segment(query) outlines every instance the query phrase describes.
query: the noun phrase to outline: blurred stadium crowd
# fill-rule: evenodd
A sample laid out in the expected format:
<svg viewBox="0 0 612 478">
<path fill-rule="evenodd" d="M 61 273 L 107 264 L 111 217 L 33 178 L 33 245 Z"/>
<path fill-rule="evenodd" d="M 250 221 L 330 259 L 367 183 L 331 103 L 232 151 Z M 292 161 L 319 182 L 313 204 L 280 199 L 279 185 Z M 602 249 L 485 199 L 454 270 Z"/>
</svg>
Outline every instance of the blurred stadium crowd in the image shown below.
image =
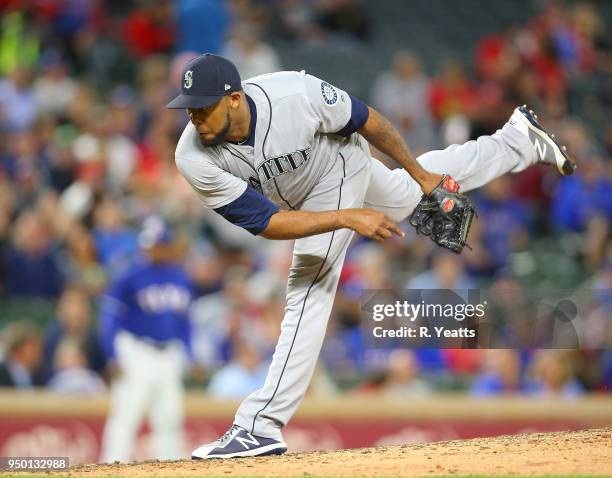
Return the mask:
<svg viewBox="0 0 612 478">
<path fill-rule="evenodd" d="M 160 213 L 176 227 L 176 256 L 192 278 L 196 299 L 191 309 L 193 354 L 205 372 L 192 378 L 194 385 L 220 397 L 242 397 L 262 384 L 284 309 L 284 288 L 291 257 L 291 244 L 254 239 L 203 208 L 174 167 L 174 147 L 187 119 L 183 113 L 163 108 L 176 91 L 182 65 L 197 52 L 209 51 L 224 54 L 235 62 L 243 78 L 284 68 L 277 45 L 350 45 L 348 51 L 367 49 L 378 33 L 367 3 L 354 0 L 145 0 L 136 2 L 84 0 L 0 0 L 0 319 L 3 327 L 4 363 L 12 363 L 13 376 L 0 370 L 0 385 L 43 386 L 62 392 L 93 394 L 105 391 L 105 360 L 97 330 L 98 302 L 109 282 L 122 273 L 139 250 L 137 236 L 141 222 L 152 213 Z M 517 392 L 572 397 L 591 391 L 609 391 L 612 380 L 612 352 L 599 350 L 612 340 L 612 55 L 609 19 L 595 2 L 539 2 L 537 15 L 484 37 L 473 46 L 473 62 L 440 59 L 438 68 L 429 69 L 408 43 L 387 51 L 388 71 L 381 71 L 365 100 L 390 118 L 416 152 L 422 152 L 490 133 L 503 124 L 516 104 L 528 103 L 579 159 L 577 175 L 563 179 L 546 167 L 533 167 L 518 175 L 503 177 L 473 195 L 479 214 L 470 243 L 474 249 L 458 256 L 445 253 L 408 230 L 407 239 L 391 240 L 381 246 L 356 237 L 347 258 L 312 393 L 387 393 L 412 396 L 447 390 L 464 390 L 480 395 Z M 593 329 L 583 351 L 388 350 L 368 348 L 360 326 L 360 290 L 388 288 L 400 284 L 417 288 L 488 288 L 527 290 L 537 287 L 594 290 L 588 322 Z"/>
</svg>

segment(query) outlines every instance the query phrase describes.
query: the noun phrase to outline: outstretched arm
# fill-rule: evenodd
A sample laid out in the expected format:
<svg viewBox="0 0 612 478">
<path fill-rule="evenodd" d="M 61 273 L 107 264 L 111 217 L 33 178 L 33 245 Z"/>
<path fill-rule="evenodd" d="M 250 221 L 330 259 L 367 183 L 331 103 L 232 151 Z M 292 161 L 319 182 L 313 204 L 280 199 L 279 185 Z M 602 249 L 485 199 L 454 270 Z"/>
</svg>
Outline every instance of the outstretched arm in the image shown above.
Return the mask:
<svg viewBox="0 0 612 478">
<path fill-rule="evenodd" d="M 284 240 L 301 238 L 344 228 L 349 228 L 361 235 L 379 241 L 389 238 L 392 234 L 403 235 L 402 231 L 387 217 L 383 213 L 369 209 L 345 209 L 319 212 L 307 211 L 280 211 L 279 207 L 249 185 L 244 193 L 238 198 L 230 203 L 214 210 L 230 222 L 243 228 L 255 235 L 260 235 L 268 239 Z"/>
<path fill-rule="evenodd" d="M 426 171 L 416 160 L 413 154 L 393 125 L 382 115 L 371 107 L 368 107 L 369 116 L 366 122 L 358 131 L 374 147 L 391 157 L 401 165 L 419 184 L 424 193 L 429 194 L 440 182 L 443 176 Z"/>
<path fill-rule="evenodd" d="M 405 235 L 397 225 L 381 212 L 363 208 L 361 209 L 344 209 L 333 211 L 314 212 L 310 211 L 278 211 L 270 217 L 267 227 L 259 234 L 265 238 L 278 240 L 295 239 L 323 233 L 343 228 L 348 228 L 365 237 L 381 242 L 395 234 L 399 236 Z"/>
</svg>

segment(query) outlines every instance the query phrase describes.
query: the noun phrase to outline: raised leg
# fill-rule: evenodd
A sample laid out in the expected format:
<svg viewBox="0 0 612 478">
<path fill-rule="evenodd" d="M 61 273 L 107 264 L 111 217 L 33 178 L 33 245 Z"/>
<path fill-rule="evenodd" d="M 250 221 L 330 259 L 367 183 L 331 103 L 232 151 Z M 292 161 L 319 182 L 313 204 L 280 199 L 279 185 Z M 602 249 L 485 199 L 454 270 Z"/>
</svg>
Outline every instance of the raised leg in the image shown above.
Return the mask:
<svg viewBox="0 0 612 478">
<path fill-rule="evenodd" d="M 427 152 L 417 159 L 427 170 L 441 174 L 448 173 L 461 185 L 461 193 L 480 187 L 505 173 L 522 171 L 537 161 L 535 149 L 526 136 L 508 123 L 491 136 L 484 136 L 460 145 L 453 145 L 443 150 Z M 390 217 L 396 221 L 404 220 L 414 209 L 421 198 L 422 192 L 417 182 L 403 169 L 390 170 L 377 160 L 373 159 L 372 176 L 366 195 L 364 206 L 385 212 Z"/>
</svg>

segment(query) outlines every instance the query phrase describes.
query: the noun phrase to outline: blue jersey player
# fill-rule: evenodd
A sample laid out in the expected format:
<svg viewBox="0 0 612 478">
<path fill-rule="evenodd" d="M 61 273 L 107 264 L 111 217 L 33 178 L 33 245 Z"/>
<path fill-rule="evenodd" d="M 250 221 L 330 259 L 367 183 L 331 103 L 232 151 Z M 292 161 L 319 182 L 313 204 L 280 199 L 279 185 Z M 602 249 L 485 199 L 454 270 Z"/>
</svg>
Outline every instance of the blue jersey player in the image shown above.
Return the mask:
<svg viewBox="0 0 612 478">
<path fill-rule="evenodd" d="M 110 410 L 103 436 L 101 462 L 129 461 L 139 427 L 146 413 L 152 432 L 156 459 L 176 459 L 183 455 L 182 431 L 183 423 L 183 391 L 182 378 L 186 357 L 192 357 L 188 313 L 193 297 L 193 284 L 182 266 L 175 262 L 171 230 L 162 218 L 154 215 L 145 220 L 138 240 L 143 253 L 125 273 L 110 285 L 102 300 L 100 316 L 101 335 L 109 366 L 113 374 Z"/>
</svg>

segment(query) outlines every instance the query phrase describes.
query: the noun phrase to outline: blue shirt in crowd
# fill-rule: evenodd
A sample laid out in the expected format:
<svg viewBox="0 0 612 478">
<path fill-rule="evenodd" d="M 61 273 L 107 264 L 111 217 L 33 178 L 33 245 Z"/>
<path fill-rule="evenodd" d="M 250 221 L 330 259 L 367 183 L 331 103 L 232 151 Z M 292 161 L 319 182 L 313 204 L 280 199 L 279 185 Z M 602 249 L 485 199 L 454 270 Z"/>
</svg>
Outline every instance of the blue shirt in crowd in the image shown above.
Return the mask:
<svg viewBox="0 0 612 478">
<path fill-rule="evenodd" d="M 177 51 L 182 52 L 203 52 L 220 53 L 225 41 L 230 19 L 227 9 L 223 0 L 180 0 L 176 6 L 177 34 Z"/>
<path fill-rule="evenodd" d="M 602 178 L 591 184 L 586 183 L 583 178 L 577 175 L 565 178 L 558 185 L 552 204 L 553 222 L 560 231 L 583 231 L 591 219 L 596 216 L 600 216 L 612 222 L 612 183 L 606 178 Z"/>
<path fill-rule="evenodd" d="M 483 235 L 482 239 L 485 247 L 495 267 L 501 267 L 506 263 L 508 254 L 512 251 L 512 240 L 514 236 L 528 230 L 529 224 L 527 213 L 521 203 L 515 200 L 510 199 L 502 201 L 497 201 L 491 200 L 484 196 L 477 198 L 477 208 L 479 215 L 484 219 L 480 222 L 483 226 Z"/>
<path fill-rule="evenodd" d="M 51 299 L 56 298 L 61 294 L 64 282 L 64 278 L 59 268 L 55 249 L 51 247 L 38 254 L 27 253 L 12 247 L 5 252 L 6 282 L 6 293 L 11 296 Z"/>
</svg>

